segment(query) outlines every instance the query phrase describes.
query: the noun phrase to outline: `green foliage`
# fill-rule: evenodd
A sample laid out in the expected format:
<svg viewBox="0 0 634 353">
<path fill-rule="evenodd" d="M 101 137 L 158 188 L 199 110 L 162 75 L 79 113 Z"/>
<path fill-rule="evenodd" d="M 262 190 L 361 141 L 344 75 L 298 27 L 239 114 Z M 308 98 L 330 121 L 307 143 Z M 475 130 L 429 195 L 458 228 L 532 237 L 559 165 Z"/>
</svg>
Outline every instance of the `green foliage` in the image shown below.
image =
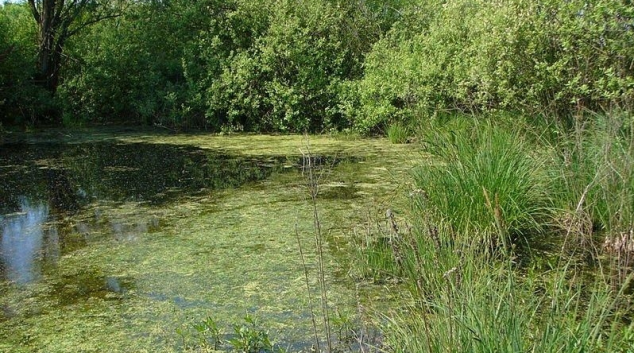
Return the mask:
<svg viewBox="0 0 634 353">
<path fill-rule="evenodd" d="M 260 328 L 256 319 L 248 313 L 243 319 L 243 323 L 233 325 L 233 334 L 231 339 L 223 340 L 223 331 L 212 317 L 208 317 L 202 321 L 198 321 L 190 325 L 183 325 L 175 330 L 181 341 L 183 351 L 210 352 L 218 352 L 261 353 L 284 352 L 284 350 L 273 345 L 270 340 L 268 333 Z"/>
<path fill-rule="evenodd" d="M 200 347 L 210 347 L 215 350 L 219 348 L 222 343 L 221 335 L 221 331 L 216 322 L 211 317 L 207 317 L 206 319 L 200 322 L 196 323 L 192 325 L 198 335 L 198 343 Z"/>
<path fill-rule="evenodd" d="M 538 261 L 530 262 L 525 248 L 507 246 L 494 253 L 483 251 L 483 241 L 498 233 L 504 238 L 517 232 L 530 236 L 558 221 L 566 229 L 571 241 L 593 228 L 584 224 L 589 220 L 605 227 L 609 235 L 631 234 L 634 199 L 631 176 L 632 128 L 630 114 L 616 112 L 607 116 L 595 116 L 594 123 L 586 123 L 579 117 L 577 129 L 568 134 L 562 129 L 549 126 L 550 133 L 539 132 L 532 137 L 486 121 L 476 122 L 458 119 L 431 124 L 425 142 L 435 159 L 415 174 L 417 189 L 412 194 L 414 204 L 411 231 L 400 231 L 390 247 L 383 250 L 383 258 L 398 258 L 375 271 L 385 271 L 401 278 L 412 292 L 415 303 L 405 314 L 393 316 L 385 328 L 387 351 L 409 352 L 629 352 L 634 342 L 633 326 L 629 324 L 632 306 L 630 261 L 631 250 L 605 248 L 601 250 L 586 236 L 584 253 L 591 254 L 582 263 L 564 247 L 553 256 L 559 260 L 549 263 L 548 254 L 538 254 Z M 529 245 L 539 245 L 536 238 L 528 238 Z M 544 212 L 551 203 L 555 206 L 555 212 Z M 557 238 L 560 233 L 555 229 L 548 237 Z M 512 130 L 521 130 L 522 124 L 515 124 Z M 605 259 L 615 258 L 609 266 Z M 563 219 L 562 212 L 573 216 Z"/>
<path fill-rule="evenodd" d="M 200 19 L 182 9 L 180 1 L 167 4 L 142 4 L 131 6 L 126 15 L 111 21 L 101 22 L 91 27 L 73 40 L 68 46 L 69 55 L 75 58 L 65 70 L 66 80 L 59 90 L 59 95 L 64 104 L 64 114 L 95 122 L 118 122 L 155 123 L 171 126 L 201 125 L 200 110 L 196 113 L 184 105 L 183 99 L 185 84 L 181 64 L 181 58 L 184 44 L 200 24 Z M 203 11 L 200 3 L 201 11 L 195 16 L 204 17 L 211 14 Z"/>
<path fill-rule="evenodd" d="M 298 3 L 283 0 L 267 3 L 245 0 L 224 1 L 206 0 L 194 4 L 184 1 L 164 3 L 146 3 L 131 5 L 124 16 L 112 21 L 99 23 L 70 44 L 71 55 L 79 59 L 66 69 L 66 80 L 60 91 L 66 114 L 82 116 L 89 121 L 122 120 L 158 124 L 170 127 L 204 127 L 216 130 L 311 131 L 347 127 L 349 123 L 342 114 L 342 84 L 346 79 L 360 77 L 363 57 L 381 31 L 366 5 L 337 1 L 315 0 Z M 381 23 L 390 22 L 386 16 Z"/>
<path fill-rule="evenodd" d="M 401 275 L 401 269 L 396 261 L 398 254 L 399 239 L 386 236 L 380 230 L 377 234 L 368 234 L 361 239 L 357 239 L 356 253 L 357 259 L 357 263 L 355 266 L 361 278 L 368 279 L 375 283 L 396 282 Z"/>
<path fill-rule="evenodd" d="M 33 124 L 39 116 L 46 114 L 46 110 L 52 106 L 53 102 L 49 94 L 42 89 L 36 86 L 32 80 L 35 68 L 36 49 L 33 43 L 36 33 L 36 28 L 32 21 L 31 15 L 28 8 L 25 4 L 16 4 L 11 3 L 0 6 L 0 121 L 8 126 L 16 124 Z"/>
<path fill-rule="evenodd" d="M 618 111 L 605 115 L 593 116 L 592 120 L 578 120 L 575 129 L 568 133 L 562 133 L 559 139 L 549 145 L 553 158 L 549 167 L 551 178 L 555 183 L 554 193 L 560 215 L 554 222 L 568 234 L 581 241 L 588 240 L 597 231 L 605 231 L 608 238 L 617 237 L 630 233 L 634 226 L 634 121 L 630 113 Z"/>
<path fill-rule="evenodd" d="M 1 11 L 0 57 L 9 49 L 10 55 L 0 60 L 0 103 L 7 120 L 37 120 L 61 104 L 66 122 L 126 122 L 156 124 L 171 128 L 209 128 L 218 131 L 325 131 L 355 127 L 361 133 L 380 133 L 397 122 L 410 126 L 444 112 L 489 112 L 502 110 L 532 114 L 548 114 L 564 119 L 585 109 L 596 111 L 631 105 L 634 83 L 631 64 L 634 60 L 633 9 L 624 1 L 503 0 L 494 2 L 479 0 L 403 0 L 354 2 L 335 0 L 288 1 L 219 0 L 164 2 L 139 2 L 127 4 L 122 16 L 88 26 L 65 42 L 59 96 L 53 97 L 37 90 L 34 73 L 37 68 L 36 27 L 26 4 L 6 4 Z"/>
<path fill-rule="evenodd" d="M 423 142 L 434 158 L 415 172 L 416 189 L 411 194 L 413 204 L 412 227 L 394 227 L 388 246 L 380 246 L 385 237 L 369 236 L 359 248 L 365 276 L 396 277 L 410 288 L 415 304 L 403 314 L 393 316 L 384 328 L 386 350 L 401 352 L 629 352 L 634 342 L 633 327 L 630 323 L 632 305 L 631 286 L 631 248 L 634 196 L 632 177 L 633 127 L 631 113 L 615 111 L 606 115 L 577 116 L 574 129 L 568 131 L 560 120 L 550 125 L 497 114 L 493 120 L 476 121 L 471 118 L 433 119 L 427 123 Z M 517 233 L 526 236 L 529 247 L 544 247 L 535 235 L 542 231 L 548 231 L 546 240 L 563 246 L 553 254 L 512 246 L 494 247 L 503 251 L 487 251 Z M 606 240 L 602 249 L 596 246 L 596 229 L 605 231 Z M 571 253 L 565 243 L 577 245 Z"/>
<path fill-rule="evenodd" d="M 631 28 L 632 7 L 622 2 L 582 1 L 548 1 L 506 0 L 493 2 L 477 0 L 452 0 L 444 3 L 422 0 L 404 11 L 405 15 L 384 38 L 375 44 L 366 61 L 364 78 L 357 82 L 358 101 L 349 112 L 355 119 L 356 126 L 363 131 L 370 131 L 394 121 L 425 118 L 438 111 L 451 110 L 474 112 L 500 109 L 533 113 L 547 113 L 564 117 L 582 108 L 598 109 L 613 104 L 627 105 L 631 102 L 634 77 L 629 65 L 634 59 L 634 32 Z"/>
<path fill-rule="evenodd" d="M 234 325 L 234 331 L 235 337 L 229 340 L 229 342 L 233 348 L 237 351 L 245 353 L 260 353 L 271 352 L 273 351 L 273 347 L 268 336 L 267 332 L 261 330 L 257 325 L 256 319 L 247 314 L 244 319 L 245 323 L 238 325 Z"/>
<path fill-rule="evenodd" d="M 511 259 L 493 262 L 478 251 L 479 243 L 469 243 L 467 234 L 455 241 L 449 228 L 439 225 L 433 233 L 423 223 L 411 239 L 405 241 L 412 246 L 405 246 L 406 265 L 417 303 L 407 314 L 396 316 L 385 328 L 387 351 L 411 352 L 626 352 L 632 344 L 632 327 L 622 323 L 626 311 L 615 310 L 617 304 L 627 300 L 627 296 L 612 289 L 606 282 L 610 279 L 600 276 L 594 281 L 582 282 L 576 269 L 567 265 L 545 273 L 530 270 L 526 273 L 514 265 Z"/>
<path fill-rule="evenodd" d="M 217 80 L 213 81 L 207 93 L 208 107 L 207 116 L 216 124 L 237 124 L 249 130 L 282 131 L 317 131 L 332 127 L 345 127 L 347 122 L 343 121 L 338 104 L 341 82 L 345 79 L 360 74 L 360 64 L 363 53 L 367 50 L 367 42 L 372 40 L 370 28 L 357 9 L 342 2 L 314 1 L 298 3 L 287 1 L 279 1 L 272 5 L 254 12 L 267 14 L 265 29 L 251 46 L 235 53 L 229 58 Z"/>
</svg>

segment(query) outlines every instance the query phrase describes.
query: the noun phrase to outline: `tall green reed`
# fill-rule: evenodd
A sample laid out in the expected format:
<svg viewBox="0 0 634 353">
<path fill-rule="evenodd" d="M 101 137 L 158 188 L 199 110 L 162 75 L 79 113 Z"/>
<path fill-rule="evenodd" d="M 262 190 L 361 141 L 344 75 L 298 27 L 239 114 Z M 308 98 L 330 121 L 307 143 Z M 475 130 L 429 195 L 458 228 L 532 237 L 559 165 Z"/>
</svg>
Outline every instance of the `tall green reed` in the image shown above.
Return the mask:
<svg viewBox="0 0 634 353">
<path fill-rule="evenodd" d="M 540 161 L 534 158 L 531 146 L 523 134 L 492 124 L 489 120 L 481 122 L 474 121 L 468 124 L 443 126 L 425 130 L 424 146 L 433 156 L 432 165 L 421 167 L 415 173 L 414 178 L 421 196 L 416 199 L 416 205 L 421 213 L 430 214 L 433 218 L 446 220 L 452 232 L 457 233 L 477 234 L 494 243 L 505 243 L 512 237 L 531 234 L 539 231 L 541 227 L 540 218 L 544 217 L 550 201 L 542 178 L 539 174 L 542 170 Z"/>
<path fill-rule="evenodd" d="M 526 274 L 519 271 L 511 259 L 491 262 L 489 258 L 465 245 L 458 248 L 452 247 L 440 251 L 428 248 L 411 255 L 420 259 L 412 269 L 408 280 L 417 284 L 415 294 L 419 302 L 406 313 L 389 318 L 385 330 L 388 351 L 397 352 L 623 352 L 633 343 L 632 327 L 623 323 L 625 312 L 617 309 L 623 293 L 613 291 L 602 278 L 587 284 L 577 279 L 573 267 L 565 266 L 546 274 Z M 456 255 L 444 260 L 440 254 L 461 253 L 459 260 Z"/>
<path fill-rule="evenodd" d="M 631 155 L 627 140 L 602 130 L 576 131 L 558 146 L 536 144 L 541 139 L 527 138 L 522 133 L 487 122 L 473 123 L 473 129 L 451 129 L 472 124 L 463 122 L 429 130 L 425 137 L 428 149 L 436 159 L 430 166 L 423 167 L 414 175 L 418 189 L 414 193 L 413 224 L 411 232 L 401 234 L 398 247 L 402 255 L 401 272 L 411 289 L 416 303 L 403 314 L 390 317 L 385 328 L 387 351 L 400 352 L 630 352 L 634 344 L 634 330 L 631 324 L 630 285 L 632 275 L 627 271 L 616 285 L 597 260 L 591 273 L 588 266 L 578 264 L 567 252 L 559 253 L 560 260 L 546 270 L 531 263 L 520 263 L 521 249 L 516 249 L 513 242 L 521 235 L 533 242 L 541 238 L 533 237 L 537 232 L 550 231 L 564 210 L 590 214 L 592 221 L 624 227 L 631 220 L 630 197 L 631 174 L 626 173 Z M 594 253 L 593 259 L 603 258 L 602 249 L 590 245 L 586 251 Z M 575 160 L 567 160 L 565 145 L 574 146 Z M 629 132 L 628 128 L 605 125 L 612 131 Z M 569 223 L 566 234 L 577 232 Z M 617 166 L 615 156 L 624 161 Z"/>
<path fill-rule="evenodd" d="M 610 232 L 618 232 L 629 231 L 634 223 L 634 120 L 631 114 L 622 112 L 600 115 L 592 115 L 590 119 L 578 118 L 574 129 L 549 146 L 556 151 L 554 164 L 551 168 L 551 178 L 557 182 L 555 190 L 560 210 L 576 212 L 578 217 L 583 216 L 595 229 Z"/>
</svg>

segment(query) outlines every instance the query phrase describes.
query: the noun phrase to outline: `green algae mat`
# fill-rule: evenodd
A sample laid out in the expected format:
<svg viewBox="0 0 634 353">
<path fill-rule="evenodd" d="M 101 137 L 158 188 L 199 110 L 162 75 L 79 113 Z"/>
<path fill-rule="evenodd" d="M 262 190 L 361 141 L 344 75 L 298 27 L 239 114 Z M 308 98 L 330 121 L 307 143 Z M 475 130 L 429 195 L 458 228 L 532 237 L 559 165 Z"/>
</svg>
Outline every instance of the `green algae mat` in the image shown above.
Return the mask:
<svg viewBox="0 0 634 353">
<path fill-rule="evenodd" d="M 324 264 L 329 310 L 339 316 L 363 320 L 360 316 L 375 309 L 375 303 L 389 303 L 389 292 L 378 287 L 359 283 L 349 275 L 350 238 L 370 221 L 380 222 L 387 207 L 400 212 L 410 186 L 408 172 L 422 157 L 413 145 L 394 145 L 383 139 L 344 139 L 324 136 L 206 135 L 174 135 L 140 131 L 90 131 L 27 135 L 0 147 L 0 352 L 171 352 L 201 349 L 193 325 L 211 316 L 221 329 L 222 338 L 231 338 L 233 325 L 241 323 L 246 314 L 255 318 L 277 346 L 298 352 L 312 344 L 311 304 L 318 312 L 318 259 L 315 244 L 313 206 L 307 181 L 306 160 L 310 157 L 318 183 L 317 206 L 324 242 Z M 300 257 L 299 243 L 305 255 Z"/>
</svg>

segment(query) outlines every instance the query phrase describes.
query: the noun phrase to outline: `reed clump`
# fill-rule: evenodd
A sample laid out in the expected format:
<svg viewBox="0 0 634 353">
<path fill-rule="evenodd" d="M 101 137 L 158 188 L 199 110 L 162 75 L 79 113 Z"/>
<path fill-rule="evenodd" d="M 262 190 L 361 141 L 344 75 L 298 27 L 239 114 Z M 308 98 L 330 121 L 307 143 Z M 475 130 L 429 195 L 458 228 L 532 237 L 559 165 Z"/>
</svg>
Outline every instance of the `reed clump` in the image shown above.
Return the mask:
<svg viewBox="0 0 634 353">
<path fill-rule="evenodd" d="M 390 352 L 629 352 L 634 344 L 634 328 L 632 324 L 631 241 L 634 199 L 634 184 L 632 173 L 634 150 L 633 119 L 624 113 L 612 113 L 601 116 L 578 117 L 577 123 L 569 128 L 544 124 L 522 123 L 511 125 L 490 120 L 438 123 L 422 137 L 426 150 L 432 154 L 431 162 L 417 169 L 414 174 L 416 189 L 411 192 L 410 226 L 396 225 L 400 230 L 388 247 L 381 248 L 376 238 L 367 237 L 369 246 L 359 251 L 362 266 L 375 267 L 368 274 L 385 273 L 408 285 L 414 304 L 399 314 L 386 316 L 385 345 Z"/>
</svg>

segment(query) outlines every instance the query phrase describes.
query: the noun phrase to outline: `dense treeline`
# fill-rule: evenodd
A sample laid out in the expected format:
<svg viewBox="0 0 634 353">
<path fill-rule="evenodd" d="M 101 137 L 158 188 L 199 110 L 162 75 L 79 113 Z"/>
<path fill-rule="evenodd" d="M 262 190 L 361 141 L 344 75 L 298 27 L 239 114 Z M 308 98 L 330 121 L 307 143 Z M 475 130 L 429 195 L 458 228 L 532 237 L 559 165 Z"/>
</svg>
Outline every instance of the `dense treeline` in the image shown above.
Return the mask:
<svg viewBox="0 0 634 353">
<path fill-rule="evenodd" d="M 354 128 L 364 132 L 380 132 L 393 123 L 413 124 L 436 114 L 449 111 L 484 112 L 502 110 L 528 114 L 545 114 L 563 119 L 582 110 L 606 110 L 616 105 L 627 108 L 634 91 L 634 9 L 628 1 L 530 0 L 405 0 L 377 1 L 309 0 L 303 1 L 279 0 L 264 2 L 249 0 L 175 0 L 97 3 L 74 12 L 87 26 L 76 26 L 60 50 L 59 84 L 53 91 L 43 83 L 37 60 L 41 57 L 41 30 L 28 3 L 8 3 L 0 8 L 0 120 L 4 125 L 51 123 L 117 123 L 156 124 L 172 128 L 195 128 L 260 131 L 323 131 L 331 129 Z M 84 2 L 66 2 L 67 8 Z"/>
</svg>

